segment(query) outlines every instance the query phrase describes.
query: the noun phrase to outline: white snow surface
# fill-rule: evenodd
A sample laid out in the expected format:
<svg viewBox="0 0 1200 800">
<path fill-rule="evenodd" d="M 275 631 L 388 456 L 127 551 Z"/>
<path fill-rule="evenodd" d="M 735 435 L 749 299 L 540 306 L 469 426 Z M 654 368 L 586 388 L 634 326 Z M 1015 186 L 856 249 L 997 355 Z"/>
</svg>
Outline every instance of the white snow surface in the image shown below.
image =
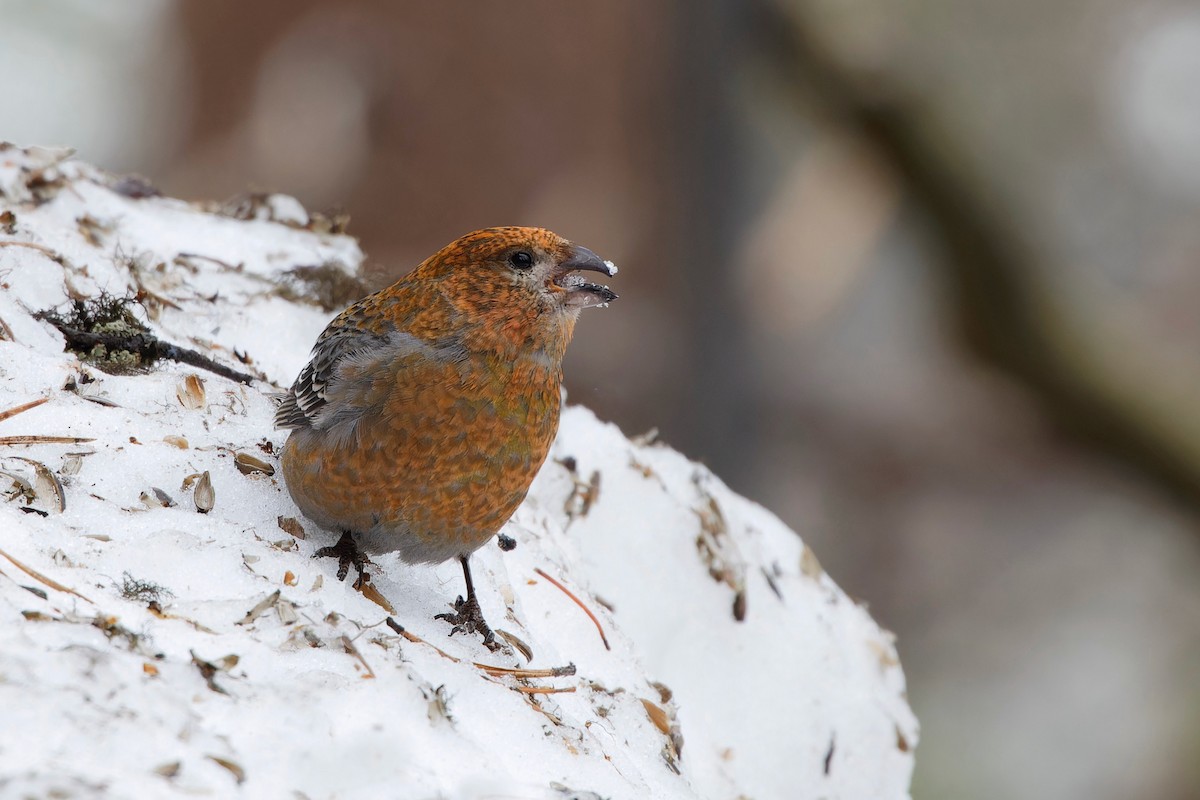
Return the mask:
<svg viewBox="0 0 1200 800">
<path fill-rule="evenodd" d="M 512 553 L 488 545 L 472 558 L 484 613 L 490 622 L 527 642 L 533 658 L 487 651 L 478 637 L 448 636 L 448 624 L 434 619 L 462 589 L 459 565 L 410 566 L 389 555 L 375 557 L 374 586 L 395 607 L 391 613 L 335 576 L 336 563 L 311 556 L 334 538 L 303 519 L 304 540 L 280 529 L 279 518 L 300 517 L 278 475 L 239 472 L 234 455 L 245 452 L 272 464 L 286 434 L 272 429 L 271 384 L 243 385 L 180 363 L 161 361 L 145 374 L 108 375 L 65 351 L 62 335 L 32 312 L 68 308 L 72 299 L 143 292 L 144 306 L 133 306 L 157 335 L 241 370 L 257 368 L 278 385 L 290 383 L 332 312 L 282 299 L 273 290 L 284 269 L 324 263 L 353 273 L 363 258 L 353 238 L 303 230 L 306 213 L 290 198 L 267 199 L 250 221 L 235 219 L 164 197 L 133 199 L 111 189 L 116 179 L 59 151 L 0 148 L 0 216 L 0 278 L 0 412 L 45 397 L 44 404 L 0 421 L 0 436 L 75 436 L 89 443 L 0 445 L 0 470 L 27 481 L 31 493 L 0 503 L 0 797 L 79 798 L 709 798 L 907 798 L 917 732 L 892 638 L 824 574 L 799 537 L 766 510 L 734 494 L 707 470 L 662 445 L 632 442 L 582 407 L 567 409 L 550 459 L 504 532 L 519 542 Z M 537 669 L 575 665 L 575 675 L 519 677 L 489 674 L 475 663 Z M 184 478 L 209 471 L 216 506 L 200 515 Z M 561 580 L 600 619 L 612 651 L 581 609 L 535 569 Z M 178 388 L 193 373 L 204 382 L 203 406 L 186 408 Z M 55 474 L 64 487 L 65 511 L 56 510 L 52 487 L 34 461 Z M 137 580 L 163 588 L 157 606 L 135 592 Z M 407 639 L 383 623 L 389 615 L 418 639 Z M 156 487 L 176 504 L 155 502 Z M 15 484 L 0 473 L 0 493 Z"/>
</svg>

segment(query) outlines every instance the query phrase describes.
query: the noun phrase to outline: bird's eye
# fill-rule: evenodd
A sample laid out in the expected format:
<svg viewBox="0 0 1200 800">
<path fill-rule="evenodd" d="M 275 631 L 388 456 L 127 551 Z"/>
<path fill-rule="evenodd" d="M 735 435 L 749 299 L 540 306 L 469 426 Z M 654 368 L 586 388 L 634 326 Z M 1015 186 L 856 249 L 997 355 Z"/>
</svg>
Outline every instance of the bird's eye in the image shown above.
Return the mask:
<svg viewBox="0 0 1200 800">
<path fill-rule="evenodd" d="M 534 261 L 532 254 L 527 251 L 520 250 L 515 252 L 510 255 L 508 260 L 510 265 L 514 268 L 522 270 L 530 269 L 533 265 Z"/>
</svg>

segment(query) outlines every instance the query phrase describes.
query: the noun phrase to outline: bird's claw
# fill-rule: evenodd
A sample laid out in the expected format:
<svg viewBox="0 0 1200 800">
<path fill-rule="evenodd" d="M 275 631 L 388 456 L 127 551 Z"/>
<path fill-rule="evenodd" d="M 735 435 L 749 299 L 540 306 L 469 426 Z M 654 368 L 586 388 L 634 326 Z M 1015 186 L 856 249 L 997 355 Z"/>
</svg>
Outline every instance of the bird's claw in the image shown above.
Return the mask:
<svg viewBox="0 0 1200 800">
<path fill-rule="evenodd" d="M 337 542 L 333 545 L 321 548 L 314 553 L 313 557 L 332 557 L 338 559 L 339 567 L 336 574 L 339 581 L 343 580 L 347 577 L 351 564 L 355 567 L 357 574 L 354 586 L 358 588 L 370 581 L 370 575 L 365 571 L 366 565 L 372 562 L 360 551 L 350 532 L 344 532 Z"/>
<path fill-rule="evenodd" d="M 496 641 L 495 635 L 483 617 L 481 609 L 476 598 L 472 597 L 465 599 L 460 595 L 456 599 L 454 605 L 455 613 L 444 613 L 436 615 L 435 619 L 445 620 L 453 626 L 450 632 L 450 636 L 460 632 L 466 634 L 478 633 L 482 635 L 484 645 L 494 652 L 502 648 L 501 644 Z"/>
</svg>

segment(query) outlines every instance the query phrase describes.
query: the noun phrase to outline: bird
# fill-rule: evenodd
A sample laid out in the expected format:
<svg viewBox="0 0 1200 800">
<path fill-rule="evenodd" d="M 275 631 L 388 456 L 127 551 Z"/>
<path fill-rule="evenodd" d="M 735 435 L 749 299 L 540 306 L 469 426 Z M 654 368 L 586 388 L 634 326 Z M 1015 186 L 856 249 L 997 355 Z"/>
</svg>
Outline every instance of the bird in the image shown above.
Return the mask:
<svg viewBox="0 0 1200 800">
<path fill-rule="evenodd" d="M 475 230 L 446 245 L 397 282 L 352 304 L 331 321 L 317 339 L 308 360 L 289 390 L 276 396 L 275 428 L 289 431 L 279 461 L 289 494 L 304 516 L 323 528 L 341 534 L 336 544 L 314 554 L 339 558 L 338 579 L 344 580 L 352 564 L 358 572 L 358 585 L 371 578 L 365 571 L 369 554 L 396 552 L 404 562 L 433 564 L 459 559 L 467 591 L 454 602 L 454 613 L 436 615 L 453 626 L 450 633 L 480 634 L 490 650 L 500 647 L 480 608 L 470 570 L 469 556 L 499 532 L 524 499 L 557 434 L 562 398 L 562 361 L 582 308 L 606 306 L 618 296 L 607 287 L 584 279 L 584 271 L 614 276 L 617 268 L 589 250 L 543 228 L 510 226 Z"/>
</svg>

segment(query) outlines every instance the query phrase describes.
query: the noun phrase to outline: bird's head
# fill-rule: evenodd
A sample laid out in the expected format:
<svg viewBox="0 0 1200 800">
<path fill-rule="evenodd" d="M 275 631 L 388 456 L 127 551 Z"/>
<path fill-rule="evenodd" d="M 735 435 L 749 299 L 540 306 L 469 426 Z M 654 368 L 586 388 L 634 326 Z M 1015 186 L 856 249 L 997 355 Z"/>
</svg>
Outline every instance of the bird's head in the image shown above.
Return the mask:
<svg viewBox="0 0 1200 800">
<path fill-rule="evenodd" d="M 575 317 L 582 308 L 605 305 L 618 297 L 608 287 L 586 280 L 581 273 L 596 272 L 609 277 L 616 274 L 616 268 L 586 248 L 576 245 L 546 229 L 514 226 L 483 229 L 466 235 L 448 245 L 425 262 L 417 271 L 448 284 L 461 301 L 479 309 L 534 308 L 538 314 L 559 312 Z"/>
</svg>

